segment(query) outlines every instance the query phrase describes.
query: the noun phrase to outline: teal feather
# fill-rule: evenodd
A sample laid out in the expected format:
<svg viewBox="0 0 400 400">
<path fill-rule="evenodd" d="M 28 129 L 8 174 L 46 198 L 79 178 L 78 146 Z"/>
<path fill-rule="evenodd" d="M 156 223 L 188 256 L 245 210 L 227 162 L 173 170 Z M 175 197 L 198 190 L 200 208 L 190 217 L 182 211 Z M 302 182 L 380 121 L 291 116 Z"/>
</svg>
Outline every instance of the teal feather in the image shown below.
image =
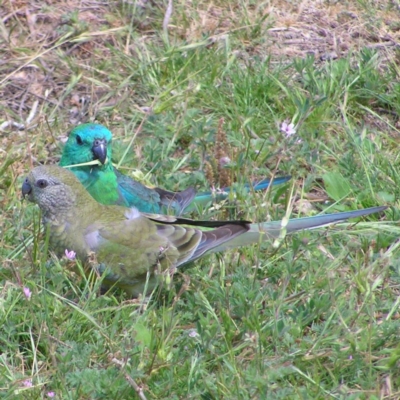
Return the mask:
<svg viewBox="0 0 400 400">
<path fill-rule="evenodd" d="M 108 205 L 119 205 L 138 208 L 142 212 L 154 213 L 169 212 L 180 215 L 183 211 L 189 211 L 195 209 L 199 206 L 204 207 L 209 203 L 226 199 L 234 189 L 228 187 L 218 191 L 217 193 L 207 192 L 196 194 L 195 188 L 189 188 L 183 191 L 177 192 L 168 191 L 160 188 L 150 188 L 135 180 L 121 173 L 114 168 L 111 161 L 112 157 L 112 134 L 107 128 L 99 124 L 90 123 L 77 126 L 70 132 L 68 140 L 64 148 L 60 162 L 62 167 L 91 162 L 98 160 L 97 165 L 71 167 L 71 169 L 91 195 L 100 203 Z M 243 189 L 248 192 L 252 190 L 265 190 L 271 185 L 276 185 L 289 181 L 290 175 L 272 180 L 266 179 L 254 184 L 245 184 Z"/>
</svg>

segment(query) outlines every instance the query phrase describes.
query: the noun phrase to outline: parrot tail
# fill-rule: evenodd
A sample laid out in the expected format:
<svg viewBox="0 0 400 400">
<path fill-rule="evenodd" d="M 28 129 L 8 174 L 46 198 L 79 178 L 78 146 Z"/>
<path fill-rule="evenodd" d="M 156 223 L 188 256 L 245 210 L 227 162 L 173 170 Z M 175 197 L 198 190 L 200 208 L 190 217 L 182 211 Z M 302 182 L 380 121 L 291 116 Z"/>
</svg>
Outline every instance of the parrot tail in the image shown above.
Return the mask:
<svg viewBox="0 0 400 400">
<path fill-rule="evenodd" d="M 247 232 L 228 241 L 212 249 L 212 252 L 216 252 L 223 251 L 229 248 L 235 248 L 252 244 L 267 240 L 278 238 L 282 232 L 291 233 L 304 230 L 308 230 L 322 227 L 330 225 L 334 223 L 343 222 L 350 218 L 354 218 L 380 212 L 388 208 L 385 206 L 381 206 L 364 209 L 345 212 L 308 217 L 288 220 L 285 226 L 285 218 L 281 221 L 254 223 L 250 224 L 250 228 Z"/>
<path fill-rule="evenodd" d="M 221 189 L 214 193 L 210 191 L 206 192 L 198 193 L 195 197 L 193 202 L 189 208 L 185 210 L 188 211 L 195 209 L 196 206 L 200 206 L 205 207 L 209 203 L 215 202 L 219 202 L 229 197 L 230 192 L 235 193 L 235 189 L 230 187 L 226 187 Z M 263 180 L 259 182 L 247 183 L 242 187 L 248 194 L 251 190 L 260 191 L 268 189 L 268 187 L 282 184 L 290 180 L 292 176 L 285 176 L 283 177 L 277 177 L 272 180 L 268 178 Z"/>
</svg>

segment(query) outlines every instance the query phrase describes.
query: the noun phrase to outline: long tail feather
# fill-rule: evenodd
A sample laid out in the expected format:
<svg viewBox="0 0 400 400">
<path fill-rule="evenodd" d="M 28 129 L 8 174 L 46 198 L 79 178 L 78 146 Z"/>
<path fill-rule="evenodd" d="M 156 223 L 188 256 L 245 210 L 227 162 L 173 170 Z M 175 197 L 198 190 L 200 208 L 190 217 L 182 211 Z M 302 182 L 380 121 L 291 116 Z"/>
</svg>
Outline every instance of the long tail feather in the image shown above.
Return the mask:
<svg viewBox="0 0 400 400">
<path fill-rule="evenodd" d="M 193 202 L 186 210 L 187 211 L 193 210 L 197 206 L 205 206 L 209 203 L 214 201 L 218 202 L 228 198 L 230 192 L 235 192 L 235 189 L 231 187 L 227 187 L 220 189 L 217 193 L 210 192 L 206 192 L 198 193 L 194 199 Z M 270 186 L 274 186 L 282 184 L 290 180 L 292 176 L 286 176 L 282 177 L 277 177 L 272 180 L 270 179 L 264 179 L 259 182 L 255 182 L 251 184 L 248 183 L 242 186 L 246 192 L 250 192 L 252 190 L 258 191 L 265 190 Z"/>
<path fill-rule="evenodd" d="M 216 252 L 223 251 L 229 248 L 233 248 L 253 244 L 262 241 L 270 239 L 278 238 L 282 231 L 286 229 L 286 233 L 292 233 L 297 231 L 314 229 L 330 225 L 334 223 L 343 222 L 350 218 L 354 218 L 380 212 L 386 209 L 386 205 L 380 207 L 376 207 L 332 214 L 321 215 L 310 217 L 294 219 L 289 220 L 286 226 L 284 226 L 284 221 L 279 221 L 256 223 L 252 223 L 248 232 L 229 241 L 211 250 L 211 252 Z"/>
</svg>

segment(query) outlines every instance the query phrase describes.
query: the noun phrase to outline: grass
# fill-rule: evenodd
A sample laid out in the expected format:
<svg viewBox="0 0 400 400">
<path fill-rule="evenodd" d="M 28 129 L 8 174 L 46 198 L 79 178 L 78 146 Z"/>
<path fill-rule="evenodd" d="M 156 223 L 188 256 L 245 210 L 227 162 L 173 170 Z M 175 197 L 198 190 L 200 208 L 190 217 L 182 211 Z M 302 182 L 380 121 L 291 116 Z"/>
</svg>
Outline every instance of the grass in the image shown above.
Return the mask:
<svg viewBox="0 0 400 400">
<path fill-rule="evenodd" d="M 8 2 L 1 12 L 2 56 L 7 62 L 1 64 L 0 201 L 2 205 L 0 245 L 0 397 L 30 399 L 55 397 L 62 399 L 138 398 L 197 399 L 397 399 L 400 391 L 399 308 L 400 265 L 398 207 L 400 181 L 398 151 L 400 89 L 398 53 L 392 43 L 399 37 L 392 3 L 362 1 L 320 6 L 286 1 L 257 2 L 175 2 L 167 33 L 162 27 L 166 6 L 156 3 L 109 2 L 94 9 L 89 2 L 69 0 L 61 7 L 31 5 L 27 2 Z M 194 218 L 242 218 L 257 221 L 283 218 L 288 207 L 295 215 L 313 215 L 328 208 L 330 212 L 387 204 L 392 207 L 382 216 L 373 215 L 361 221 L 285 237 L 276 247 L 269 243 L 205 258 L 177 275 L 147 301 L 126 299 L 120 292 L 99 295 L 100 281 L 71 272 L 69 260 L 49 257 L 36 208 L 19 200 L 22 177 L 38 162 L 57 163 L 60 153 L 60 138 L 78 123 L 95 120 L 109 127 L 116 138 L 116 161 L 127 174 L 138 168 L 150 183 L 174 190 L 192 185 L 201 190 L 209 190 L 205 164 L 213 158 L 217 132 L 226 132 L 229 180 L 242 182 L 272 175 L 293 175 L 291 184 L 263 194 L 244 195 L 240 190 L 234 205 L 201 210 Z M 283 121 L 293 122 L 297 134 L 288 138 L 278 129 Z M 333 50 L 340 58 L 321 62 L 318 57 Z"/>
</svg>

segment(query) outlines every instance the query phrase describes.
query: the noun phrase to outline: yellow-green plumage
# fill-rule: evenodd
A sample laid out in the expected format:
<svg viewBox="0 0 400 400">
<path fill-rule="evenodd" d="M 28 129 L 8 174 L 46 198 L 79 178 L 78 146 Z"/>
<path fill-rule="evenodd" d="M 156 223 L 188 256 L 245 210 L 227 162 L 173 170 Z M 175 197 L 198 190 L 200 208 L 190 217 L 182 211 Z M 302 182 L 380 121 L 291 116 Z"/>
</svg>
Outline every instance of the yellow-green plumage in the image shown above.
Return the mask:
<svg viewBox="0 0 400 400">
<path fill-rule="evenodd" d="M 161 215 L 141 214 L 137 209 L 118 206 L 106 206 L 96 202 L 72 173 L 65 169 L 55 166 L 42 166 L 34 169 L 24 182 L 23 192 L 28 195 L 28 199 L 38 204 L 42 212 L 44 225 L 50 230 L 50 246 L 57 255 L 62 256 L 66 249 L 75 251 L 78 259 L 85 261 L 90 253 L 94 252 L 100 269 L 111 271 L 104 282 L 122 287 L 132 295 L 136 295 L 142 292 L 147 272 L 158 268 L 164 271 L 196 258 L 203 253 L 200 243 L 207 244 L 207 248 L 221 244 L 220 238 L 232 237 L 247 230 L 246 223 L 239 225 L 232 225 L 232 229 L 225 227 L 215 229 L 213 235 L 190 226 L 172 224 L 177 218 Z M 151 282 L 151 288 L 157 282 Z M 190 220 L 181 220 L 190 223 Z"/>
<path fill-rule="evenodd" d="M 149 290 L 157 283 L 154 272 L 173 269 L 192 261 L 208 253 L 246 245 L 274 237 L 278 237 L 282 229 L 280 221 L 251 224 L 245 221 L 194 221 L 177 217 L 157 214 L 142 214 L 135 208 L 127 208 L 120 206 L 107 206 L 96 202 L 85 189 L 72 172 L 57 166 L 42 166 L 34 168 L 23 183 L 22 192 L 29 200 L 38 204 L 42 212 L 43 222 L 50 232 L 50 246 L 59 256 L 63 255 L 66 249 L 75 251 L 77 256 L 81 261 L 86 262 L 95 256 L 91 264 L 100 272 L 108 271 L 104 283 L 108 286 L 115 284 L 127 291 L 129 295 L 135 296 L 143 292 L 147 273 L 152 273 Z M 300 230 L 309 229 L 384 210 L 387 207 L 376 207 L 368 209 L 290 220 L 285 228 L 288 233 Z"/>
</svg>

